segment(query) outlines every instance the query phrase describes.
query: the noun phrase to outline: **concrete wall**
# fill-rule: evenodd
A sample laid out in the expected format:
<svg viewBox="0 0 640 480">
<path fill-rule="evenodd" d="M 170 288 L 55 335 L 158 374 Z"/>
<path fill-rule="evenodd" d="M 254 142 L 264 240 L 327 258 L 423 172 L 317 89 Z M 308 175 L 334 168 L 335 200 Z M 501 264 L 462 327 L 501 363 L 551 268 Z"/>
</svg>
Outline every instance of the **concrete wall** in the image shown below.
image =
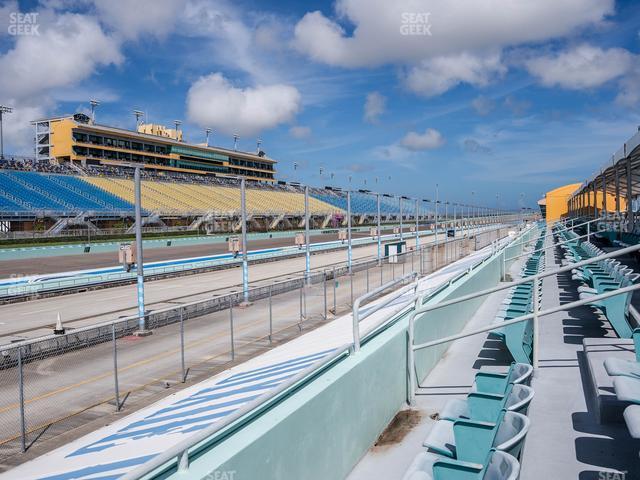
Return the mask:
<svg viewBox="0 0 640 480">
<path fill-rule="evenodd" d="M 209 449 L 192 462 L 187 478 L 229 478 L 233 471 L 233 480 L 272 480 L 291 479 L 320 480 L 344 478 L 375 441 L 400 408 L 405 405 L 407 394 L 406 330 L 408 323 L 408 314 L 363 345 L 360 352 L 342 360 L 292 396 L 226 439 L 220 444 Z M 478 299 L 433 312 L 421 318 L 416 327 L 416 343 L 458 333 L 462 329 L 482 300 Z M 500 278 L 502 258 L 497 254 L 475 269 L 470 274 L 438 294 L 429 302 L 437 302 L 496 285 Z M 419 378 L 423 378 L 435 365 L 447 347 L 442 346 L 419 352 L 416 359 Z M 514 247 L 506 254 L 510 256 L 522 247 Z"/>
</svg>

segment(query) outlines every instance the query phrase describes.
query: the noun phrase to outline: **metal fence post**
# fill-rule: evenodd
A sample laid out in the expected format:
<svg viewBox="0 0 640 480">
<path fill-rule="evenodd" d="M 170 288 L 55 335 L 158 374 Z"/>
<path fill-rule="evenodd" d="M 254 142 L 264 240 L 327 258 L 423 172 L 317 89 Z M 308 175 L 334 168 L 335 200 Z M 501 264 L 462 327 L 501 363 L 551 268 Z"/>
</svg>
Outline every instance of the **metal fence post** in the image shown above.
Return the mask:
<svg viewBox="0 0 640 480">
<path fill-rule="evenodd" d="M 272 342 L 273 326 L 272 305 L 272 284 L 270 284 L 269 287 L 269 303 L 268 301 L 269 307 L 269 340 L 270 344 Z"/>
<path fill-rule="evenodd" d="M 20 346 L 18 349 L 18 368 L 19 390 L 20 417 L 21 431 L 21 446 L 22 452 L 26 452 L 26 427 L 25 412 L 24 389 L 24 376 L 22 358 L 22 349 Z"/>
<path fill-rule="evenodd" d="M 300 331 L 302 331 L 303 311 L 303 299 L 302 286 L 299 290 L 299 321 L 298 326 Z"/>
<path fill-rule="evenodd" d="M 538 313 L 540 304 L 539 298 L 539 294 L 538 289 L 540 285 L 540 281 L 537 276 L 534 281 L 533 302 L 534 303 L 533 308 L 533 366 L 534 370 L 538 370 L 539 359 L 538 354 L 539 330 L 539 324 Z"/>
<path fill-rule="evenodd" d="M 324 300 L 323 310 L 324 320 L 327 320 L 328 317 L 327 312 L 327 293 L 326 276 L 326 272 L 327 271 L 323 270 L 323 302 Z"/>
<path fill-rule="evenodd" d="M 229 298 L 230 327 L 230 333 L 231 355 L 231 360 L 234 361 L 235 359 L 234 335 L 234 327 L 233 322 L 234 324 L 233 311 L 233 298 L 231 295 Z"/>
<path fill-rule="evenodd" d="M 415 250 L 412 250 L 411 253 L 411 270 L 412 272 L 415 271 L 414 264 L 414 256 Z"/>
<path fill-rule="evenodd" d="M 115 398 L 116 412 L 119 412 L 121 406 L 120 404 L 118 372 L 117 353 L 117 343 L 116 330 L 115 323 L 112 323 L 112 333 L 113 355 L 114 381 L 115 393 Z"/>
<path fill-rule="evenodd" d="M 180 326 L 180 332 L 181 354 L 181 362 L 182 380 L 183 384 L 186 380 L 185 358 L 184 339 L 184 320 L 183 309 L 181 306 L 179 310 Z"/>
<path fill-rule="evenodd" d="M 350 306 L 353 306 L 353 273 L 349 273 L 350 289 Z"/>
<path fill-rule="evenodd" d="M 333 314 L 336 315 L 337 313 L 337 303 L 336 292 L 337 288 L 336 279 L 336 271 L 334 266 L 333 269 L 333 277 L 332 275 L 333 283 Z"/>
<path fill-rule="evenodd" d="M 368 294 L 369 290 L 369 265 L 367 262 L 366 275 L 366 291 Z"/>
</svg>

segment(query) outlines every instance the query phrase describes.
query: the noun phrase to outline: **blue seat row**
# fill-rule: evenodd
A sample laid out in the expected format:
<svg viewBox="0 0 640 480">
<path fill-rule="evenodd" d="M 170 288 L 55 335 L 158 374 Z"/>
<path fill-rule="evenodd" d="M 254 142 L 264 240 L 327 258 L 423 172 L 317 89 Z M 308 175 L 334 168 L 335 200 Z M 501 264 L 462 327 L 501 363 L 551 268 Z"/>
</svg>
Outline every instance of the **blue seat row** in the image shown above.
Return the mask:
<svg viewBox="0 0 640 480">
<path fill-rule="evenodd" d="M 126 211 L 133 211 L 133 205 L 97 187 L 85 182 L 81 178 L 65 175 L 44 174 L 36 172 L 5 170 L 0 172 L 0 208 L 4 211 L 34 211 L 43 210 L 61 212 L 70 212 L 93 211 L 99 212 Z"/>
<path fill-rule="evenodd" d="M 351 209 L 354 214 L 375 214 L 377 211 L 377 200 L 375 195 L 357 192 L 351 192 Z M 326 194 L 313 191 L 312 196 L 316 198 L 346 211 L 347 209 L 347 199 L 346 194 L 341 193 L 331 194 Z M 400 210 L 399 199 L 382 196 L 380 198 L 380 209 L 382 214 L 399 214 Z M 403 214 L 412 215 L 415 213 L 415 201 L 403 200 Z"/>
<path fill-rule="evenodd" d="M 402 480 L 517 480 L 520 468 L 518 460 L 530 423 L 526 414 L 534 393 L 529 383 L 533 370 L 529 364 L 513 363 L 505 373 L 478 372 L 472 390 L 465 400 L 450 400 L 445 406 L 423 445 L 429 449 L 417 454 Z"/>
</svg>

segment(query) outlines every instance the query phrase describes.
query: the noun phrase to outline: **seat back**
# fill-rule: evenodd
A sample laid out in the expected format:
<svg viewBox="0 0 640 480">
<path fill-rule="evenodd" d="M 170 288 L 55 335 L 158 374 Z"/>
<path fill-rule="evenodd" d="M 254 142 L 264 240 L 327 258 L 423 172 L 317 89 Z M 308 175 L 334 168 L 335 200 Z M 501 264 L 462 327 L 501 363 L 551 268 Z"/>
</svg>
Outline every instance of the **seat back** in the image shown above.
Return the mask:
<svg viewBox="0 0 640 480">
<path fill-rule="evenodd" d="M 534 390 L 529 386 L 521 384 L 513 384 L 504 406 L 509 411 L 514 411 L 525 415 L 529 405 L 534 396 Z"/>
<path fill-rule="evenodd" d="M 526 416 L 516 412 L 510 411 L 506 411 L 494 438 L 493 448 L 509 453 L 517 458 L 519 455 L 522 445 L 530 426 L 530 421 Z"/>
<path fill-rule="evenodd" d="M 520 465 L 516 458 L 502 451 L 493 450 L 490 457 L 487 467 L 483 476 L 483 480 L 515 480 L 518 478 L 520 470 Z"/>
<path fill-rule="evenodd" d="M 521 384 L 528 385 L 533 372 L 533 368 L 530 364 L 524 363 L 513 363 L 509 371 L 508 383 Z"/>
</svg>

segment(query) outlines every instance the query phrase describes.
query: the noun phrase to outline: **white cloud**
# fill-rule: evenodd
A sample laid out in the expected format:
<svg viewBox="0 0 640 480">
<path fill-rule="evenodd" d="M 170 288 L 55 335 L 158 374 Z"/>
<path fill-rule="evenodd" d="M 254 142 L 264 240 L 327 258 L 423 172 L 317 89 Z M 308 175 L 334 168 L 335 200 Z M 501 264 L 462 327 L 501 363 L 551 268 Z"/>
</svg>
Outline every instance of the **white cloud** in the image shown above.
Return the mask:
<svg viewBox="0 0 640 480">
<path fill-rule="evenodd" d="M 481 154 L 488 154 L 492 152 L 491 148 L 487 146 L 482 144 L 476 140 L 471 138 L 466 138 L 463 142 L 463 150 L 468 153 Z"/>
<path fill-rule="evenodd" d="M 477 55 L 465 52 L 448 56 L 441 56 L 422 61 L 419 65 L 410 68 L 404 79 L 406 86 L 415 93 L 428 97 L 441 94 L 461 83 L 465 83 L 477 86 L 486 86 L 495 78 L 502 75 L 506 72 L 506 67 L 502 64 L 500 54 L 494 53 L 483 55 Z"/>
<path fill-rule="evenodd" d="M 15 108 L 11 114 L 4 114 L 3 131 L 5 144 L 4 149 L 5 154 L 17 154 L 34 155 L 33 126 L 29 123 L 33 120 L 43 118 L 46 114 L 45 105 L 39 104 L 33 106 L 22 104 Z"/>
<path fill-rule="evenodd" d="M 15 107 L 4 125 L 5 129 L 6 152 L 33 154 L 33 131 L 30 121 L 47 115 L 54 106 L 58 93 L 62 96 L 90 76 L 100 67 L 111 65 L 118 65 L 124 60 L 120 50 L 120 42 L 109 34 L 105 33 L 95 17 L 77 14 L 57 14 L 51 10 L 38 11 L 39 35 L 25 35 L 15 37 L 12 47 L 0 57 L 0 103 Z"/>
<path fill-rule="evenodd" d="M 443 137 L 440 132 L 431 128 L 427 128 L 424 133 L 419 133 L 411 131 L 406 134 L 404 138 L 400 141 L 400 145 L 412 151 L 419 151 L 435 149 L 441 147 L 445 142 Z"/>
<path fill-rule="evenodd" d="M 289 130 L 290 135 L 295 138 L 299 139 L 303 139 L 308 138 L 311 136 L 311 128 L 307 126 L 295 125 L 297 126 L 292 126 Z"/>
<path fill-rule="evenodd" d="M 95 0 L 95 5 L 101 20 L 115 30 L 123 37 L 129 39 L 134 39 L 142 35 L 151 35 L 162 38 L 171 33 L 176 23 L 176 19 L 184 9 L 187 0 Z"/>
<path fill-rule="evenodd" d="M 377 122 L 380 116 L 385 112 L 386 106 L 386 98 L 378 92 L 374 91 L 367 94 L 365 103 L 364 108 L 364 120 L 369 123 L 373 124 Z"/>
<path fill-rule="evenodd" d="M 617 48 L 604 49 L 586 44 L 582 44 L 569 50 L 554 54 L 535 57 L 525 61 L 525 67 L 532 75 L 538 78 L 541 84 L 550 87 L 557 86 L 568 89 L 585 89 L 597 87 L 623 75 L 630 70 L 636 60 L 632 54 L 626 50 Z"/>
<path fill-rule="evenodd" d="M 531 103 L 526 100 L 520 100 L 512 95 L 507 95 L 509 96 L 505 97 L 504 104 L 513 114 L 517 116 L 521 116 L 525 114 L 527 110 L 531 107 Z"/>
<path fill-rule="evenodd" d="M 4 3 L 0 6 L 0 38 L 8 35 L 8 31 L 10 23 L 10 14 L 18 11 L 19 13 L 20 9 L 16 0 L 12 0 Z"/>
<path fill-rule="evenodd" d="M 297 89 L 289 85 L 279 84 L 242 88 L 235 87 L 231 84 L 218 72 L 201 78 L 192 85 L 187 94 L 187 115 L 190 120 L 203 127 L 211 127 L 228 134 L 250 135 L 292 120 L 301 107 L 301 96 Z"/>
<path fill-rule="evenodd" d="M 388 64 L 406 64 L 436 56 L 445 56 L 465 51 L 477 51 L 498 50 L 505 47 L 565 36 L 584 26 L 600 22 L 614 10 L 614 0 L 501 0 L 398 0 L 391 2 L 387 0 L 338 0 L 335 7 L 338 20 L 350 26 L 351 35 L 336 21 L 325 16 L 319 11 L 309 12 L 295 25 L 294 44 L 297 49 L 319 62 L 350 68 Z M 401 28 L 405 13 L 430 13 L 431 35 L 401 35 Z"/>
<path fill-rule="evenodd" d="M 91 75 L 98 66 L 122 63 L 123 58 L 120 53 L 118 43 L 111 37 L 104 33 L 95 19 L 82 15 L 66 14 L 60 16 L 38 35 L 17 37 L 14 48 L 0 58 L 0 92 L 3 96 L 17 101 L 35 96 L 40 96 L 48 90 L 73 85 Z"/>
<path fill-rule="evenodd" d="M 619 83 L 619 92 L 616 98 L 616 103 L 626 107 L 634 107 L 640 104 L 640 67 L 636 66 L 620 80 Z"/>
<path fill-rule="evenodd" d="M 471 103 L 472 106 L 478 115 L 482 116 L 486 116 L 493 110 L 495 106 L 495 102 L 491 98 L 481 95 L 474 99 Z"/>
</svg>

